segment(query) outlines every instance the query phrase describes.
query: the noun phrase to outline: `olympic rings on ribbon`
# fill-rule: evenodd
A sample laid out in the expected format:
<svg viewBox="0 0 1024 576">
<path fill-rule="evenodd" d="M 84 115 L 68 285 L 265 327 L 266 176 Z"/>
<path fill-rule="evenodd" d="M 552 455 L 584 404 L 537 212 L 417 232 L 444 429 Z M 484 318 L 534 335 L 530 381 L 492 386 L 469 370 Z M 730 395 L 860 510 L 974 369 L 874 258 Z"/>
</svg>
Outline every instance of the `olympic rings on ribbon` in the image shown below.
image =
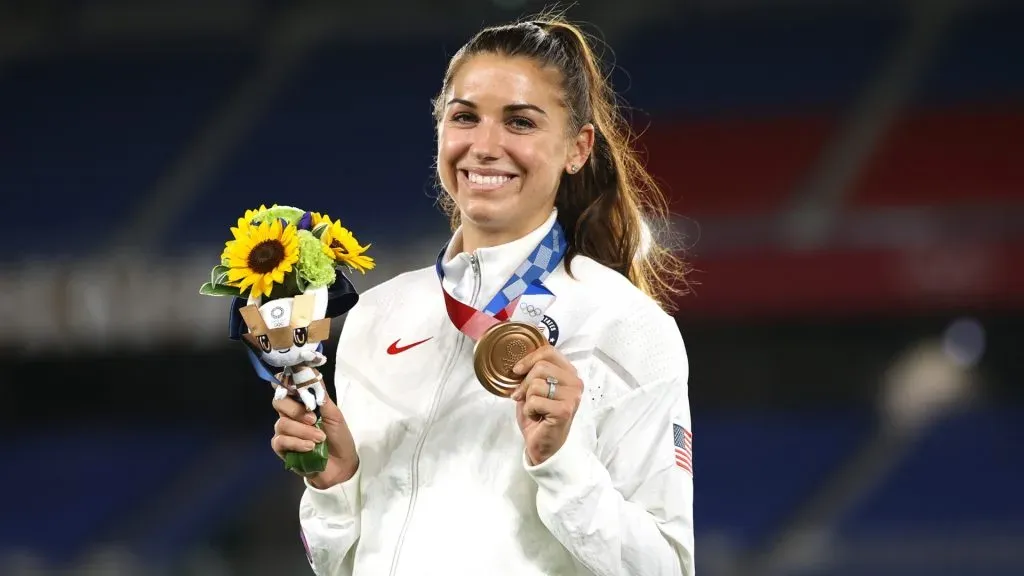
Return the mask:
<svg viewBox="0 0 1024 576">
<path fill-rule="evenodd" d="M 523 311 L 530 315 L 531 317 L 535 317 L 541 314 L 542 310 L 538 307 L 534 305 L 530 304 L 526 302 L 521 302 L 519 308 Z"/>
</svg>

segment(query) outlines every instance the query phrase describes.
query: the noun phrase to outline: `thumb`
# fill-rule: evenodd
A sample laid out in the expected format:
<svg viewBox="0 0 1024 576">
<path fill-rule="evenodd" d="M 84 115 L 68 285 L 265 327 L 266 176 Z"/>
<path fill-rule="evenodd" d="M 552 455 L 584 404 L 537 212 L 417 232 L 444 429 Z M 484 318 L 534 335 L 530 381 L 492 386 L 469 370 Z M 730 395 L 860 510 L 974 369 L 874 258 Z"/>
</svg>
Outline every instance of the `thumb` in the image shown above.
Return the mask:
<svg viewBox="0 0 1024 576">
<path fill-rule="evenodd" d="M 329 453 L 333 456 L 351 456 L 355 450 L 354 440 L 341 412 L 329 394 L 325 394 L 324 403 L 320 408 L 321 420 L 321 428 L 327 438 Z"/>
<path fill-rule="evenodd" d="M 320 407 L 320 411 L 325 433 L 330 435 L 332 430 L 340 426 L 344 426 L 343 417 L 339 407 L 335 404 L 329 392 L 325 392 L 324 397 L 324 403 Z"/>
</svg>

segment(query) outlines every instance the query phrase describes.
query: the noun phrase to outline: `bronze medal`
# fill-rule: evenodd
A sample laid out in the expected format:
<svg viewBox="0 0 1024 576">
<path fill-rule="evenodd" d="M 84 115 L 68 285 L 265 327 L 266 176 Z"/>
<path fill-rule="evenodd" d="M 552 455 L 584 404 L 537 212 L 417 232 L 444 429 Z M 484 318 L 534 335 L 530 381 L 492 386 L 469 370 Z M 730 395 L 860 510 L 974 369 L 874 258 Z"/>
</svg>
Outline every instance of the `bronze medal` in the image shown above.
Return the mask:
<svg viewBox="0 0 1024 576">
<path fill-rule="evenodd" d="M 498 396 L 508 398 L 524 378 L 513 373 L 512 369 L 516 363 L 530 353 L 546 344 L 542 332 L 535 326 L 521 322 L 508 321 L 496 324 L 487 330 L 480 338 L 474 347 L 474 366 L 477 378 L 485 389 Z"/>
</svg>

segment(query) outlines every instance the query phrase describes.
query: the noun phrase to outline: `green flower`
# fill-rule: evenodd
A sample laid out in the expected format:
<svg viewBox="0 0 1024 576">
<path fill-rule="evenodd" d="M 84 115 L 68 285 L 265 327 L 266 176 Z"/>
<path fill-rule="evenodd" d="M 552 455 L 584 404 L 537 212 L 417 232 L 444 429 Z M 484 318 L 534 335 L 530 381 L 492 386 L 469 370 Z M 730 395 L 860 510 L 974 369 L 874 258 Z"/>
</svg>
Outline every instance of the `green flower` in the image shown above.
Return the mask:
<svg viewBox="0 0 1024 576">
<path fill-rule="evenodd" d="M 299 258 L 294 266 L 299 277 L 311 288 L 316 288 L 332 285 L 336 278 L 335 264 L 332 258 L 322 250 L 320 240 L 307 230 L 299 230 L 298 234 L 299 250 Z"/>
<path fill-rule="evenodd" d="M 253 221 L 258 224 L 264 221 L 278 218 L 282 218 L 291 224 L 296 224 L 305 212 L 300 209 L 288 206 L 274 206 L 260 212 L 253 217 Z"/>
</svg>

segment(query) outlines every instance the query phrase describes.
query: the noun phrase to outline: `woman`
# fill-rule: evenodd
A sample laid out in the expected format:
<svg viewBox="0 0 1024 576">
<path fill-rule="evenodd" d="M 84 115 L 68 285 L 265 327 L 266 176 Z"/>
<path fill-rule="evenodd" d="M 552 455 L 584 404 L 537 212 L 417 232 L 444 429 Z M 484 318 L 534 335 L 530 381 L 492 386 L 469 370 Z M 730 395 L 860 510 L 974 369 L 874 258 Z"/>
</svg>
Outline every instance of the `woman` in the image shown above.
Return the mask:
<svg viewBox="0 0 1024 576">
<path fill-rule="evenodd" d="M 556 18 L 483 29 L 453 57 L 435 106 L 438 134 L 437 168 L 455 231 L 434 266 L 403 274 L 366 292 L 347 317 L 337 353 L 336 405 L 329 400 L 322 408 L 324 433 L 310 425 L 314 418 L 291 397 L 276 402 L 275 452 L 307 451 L 326 436 L 331 452 L 326 471 L 308 478 L 300 506 L 301 527 L 311 565 L 318 575 L 483 575 L 689 575 L 694 574 L 688 368 L 683 342 L 673 319 L 660 308 L 658 299 L 667 295 L 681 267 L 648 236 L 641 215 L 645 194 L 657 191 L 625 140 L 624 126 L 588 42 L 577 28 Z M 523 357 L 513 369 L 525 378 L 509 399 L 487 392 L 474 374 L 474 342 L 481 332 L 472 327 L 516 305 L 535 314 L 548 344 Z"/>
</svg>

